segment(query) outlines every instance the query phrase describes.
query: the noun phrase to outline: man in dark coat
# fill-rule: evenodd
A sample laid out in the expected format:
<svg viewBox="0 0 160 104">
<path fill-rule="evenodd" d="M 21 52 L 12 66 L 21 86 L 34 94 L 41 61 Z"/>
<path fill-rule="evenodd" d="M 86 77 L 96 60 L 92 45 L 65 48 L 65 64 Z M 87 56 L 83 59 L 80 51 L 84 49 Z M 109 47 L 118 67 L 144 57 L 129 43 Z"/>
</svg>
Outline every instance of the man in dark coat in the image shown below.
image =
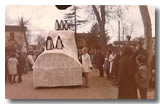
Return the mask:
<svg viewBox="0 0 160 104">
<path fill-rule="evenodd" d="M 99 70 L 100 75 L 98 76 L 103 77 L 104 75 L 103 67 L 104 61 L 104 56 L 99 49 L 98 51 L 97 49 L 96 57 L 95 55 L 95 60 L 96 66 Z"/>
<path fill-rule="evenodd" d="M 23 53 L 20 53 L 18 59 L 19 64 L 18 65 L 18 81 L 19 83 L 22 82 L 22 74 L 24 71 L 25 59 Z"/>
<path fill-rule="evenodd" d="M 136 54 L 136 56 L 140 55 L 144 55 L 147 59 L 146 58 L 146 62 L 144 63 L 146 63 L 148 58 L 147 58 L 147 54 L 146 50 L 142 47 L 142 43 L 138 43 L 137 47 L 138 47 Z"/>
<path fill-rule="evenodd" d="M 126 47 L 122 50 L 122 54 L 119 61 L 119 77 L 118 81 L 119 85 L 118 90 L 118 99 L 137 99 L 137 90 L 136 85 L 134 68 L 132 68 L 132 65 L 133 67 L 132 62 L 130 57 L 132 53 L 132 51 L 130 47 Z"/>
<path fill-rule="evenodd" d="M 135 70 L 133 70 L 135 74 L 138 70 L 138 66 L 136 62 L 137 53 L 135 45 L 133 45 L 131 46 L 132 52 L 132 53 L 130 57 L 132 64 L 132 68 Z"/>
</svg>

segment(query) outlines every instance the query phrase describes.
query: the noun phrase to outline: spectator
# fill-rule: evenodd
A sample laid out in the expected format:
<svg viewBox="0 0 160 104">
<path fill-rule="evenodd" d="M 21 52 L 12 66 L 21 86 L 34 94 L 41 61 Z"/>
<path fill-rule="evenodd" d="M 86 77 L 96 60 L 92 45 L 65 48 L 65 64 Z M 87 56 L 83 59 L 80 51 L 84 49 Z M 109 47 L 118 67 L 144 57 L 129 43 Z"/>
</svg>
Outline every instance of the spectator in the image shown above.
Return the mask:
<svg viewBox="0 0 160 104">
<path fill-rule="evenodd" d="M 112 65 L 113 67 L 113 62 L 116 56 L 115 50 L 114 52 L 113 50 L 109 57 L 110 65 L 110 67 L 109 72 L 111 76 L 110 76 L 112 79 L 112 74 L 111 73 L 113 68 Z"/>
<path fill-rule="evenodd" d="M 149 71 L 146 65 L 145 66 L 145 61 L 146 59 L 144 55 L 139 55 L 136 57 L 136 61 L 138 65 L 138 70 L 136 74 L 136 80 L 137 86 L 139 90 L 141 99 L 147 99 L 147 89 L 149 85 Z"/>
<path fill-rule="evenodd" d="M 9 57 L 8 64 L 8 69 L 10 77 L 11 77 L 10 82 L 11 84 L 15 83 L 15 79 L 17 74 L 17 69 L 18 61 L 15 56 L 15 55 L 14 53 L 11 57 L 10 59 Z"/>
<path fill-rule="evenodd" d="M 92 48 L 90 51 L 90 55 L 92 66 L 95 62 L 94 61 L 95 57 L 94 50 Z"/>
<path fill-rule="evenodd" d="M 131 67 L 132 65 L 130 55 L 131 57 L 132 52 L 131 48 L 126 46 L 127 47 L 124 47 L 120 52 L 121 57 L 120 55 L 119 66 L 119 72 L 118 85 L 119 83 L 118 90 L 118 99 L 137 99 L 137 91 L 135 79 L 135 73 L 131 73 L 134 71 L 131 71 L 135 69 Z"/>
<path fill-rule="evenodd" d="M 143 49 L 142 43 L 138 43 L 137 47 L 137 51 L 136 56 L 140 55 L 141 54 L 145 56 L 146 58 L 145 64 L 147 61 L 147 54 L 145 49 Z"/>
<path fill-rule="evenodd" d="M 104 64 L 104 70 L 107 76 L 106 80 L 107 79 L 110 79 L 109 68 L 110 68 L 109 55 L 109 51 L 107 51 L 106 54 Z"/>
<path fill-rule="evenodd" d="M 97 51 L 95 58 L 95 62 L 96 66 L 99 70 L 100 75 L 98 76 L 103 77 L 104 77 L 103 65 L 104 63 L 104 55 L 100 52 L 102 51 L 98 50 Z"/>
<path fill-rule="evenodd" d="M 9 79 L 8 70 L 8 58 L 9 58 L 7 54 L 5 54 L 5 81 L 6 83 Z"/>
<path fill-rule="evenodd" d="M 135 71 L 133 73 L 137 72 L 138 70 L 138 66 L 136 62 L 137 53 L 136 48 L 136 46 L 134 45 L 131 46 L 132 52 L 131 56 L 130 59 L 131 57 L 132 66 L 130 66 L 136 70 L 132 70 Z"/>
<path fill-rule="evenodd" d="M 24 55 L 23 53 L 20 53 L 18 59 L 19 64 L 18 65 L 18 81 L 19 83 L 22 82 L 22 74 L 24 71 L 25 60 Z"/>
<path fill-rule="evenodd" d="M 34 61 L 32 53 L 30 52 L 27 56 L 27 62 L 29 66 L 29 70 L 33 71 L 31 70 L 33 70 L 32 67 L 34 63 Z"/>
<path fill-rule="evenodd" d="M 111 75 L 115 85 L 119 84 L 118 83 L 117 80 L 118 82 L 118 74 L 119 70 L 117 69 L 119 69 L 118 65 L 119 63 L 120 55 L 118 51 L 116 51 L 114 60 L 113 61 L 112 70 Z"/>
</svg>

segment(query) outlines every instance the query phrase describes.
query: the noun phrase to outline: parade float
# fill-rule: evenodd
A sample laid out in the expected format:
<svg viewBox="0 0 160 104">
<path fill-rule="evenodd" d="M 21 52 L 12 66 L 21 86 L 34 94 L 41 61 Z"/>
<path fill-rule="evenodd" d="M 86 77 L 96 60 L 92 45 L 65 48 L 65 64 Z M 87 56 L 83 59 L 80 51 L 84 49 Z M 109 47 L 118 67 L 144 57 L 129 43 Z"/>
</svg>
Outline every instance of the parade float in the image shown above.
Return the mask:
<svg viewBox="0 0 160 104">
<path fill-rule="evenodd" d="M 82 68 L 81 64 L 78 60 L 77 48 L 76 46 L 74 32 L 70 30 L 63 28 L 65 29 L 60 29 L 56 27 L 56 30 L 53 30 L 48 33 L 46 39 L 46 45 L 44 50 L 38 57 L 35 62 L 33 66 L 33 86 L 36 87 L 47 87 L 66 86 L 73 86 L 82 85 Z M 63 25 L 59 27 L 62 27 L 66 25 Z"/>
</svg>

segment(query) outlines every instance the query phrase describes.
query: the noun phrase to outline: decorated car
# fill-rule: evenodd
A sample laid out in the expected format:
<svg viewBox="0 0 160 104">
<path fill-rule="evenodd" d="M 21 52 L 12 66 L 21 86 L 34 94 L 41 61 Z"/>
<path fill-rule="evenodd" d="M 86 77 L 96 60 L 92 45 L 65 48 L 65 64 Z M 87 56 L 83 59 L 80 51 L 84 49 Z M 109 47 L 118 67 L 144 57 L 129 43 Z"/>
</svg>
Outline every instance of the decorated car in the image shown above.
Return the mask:
<svg viewBox="0 0 160 104">
<path fill-rule="evenodd" d="M 71 86 L 82 85 L 82 68 L 81 64 L 78 60 L 77 48 L 76 46 L 74 34 L 71 30 L 64 30 L 56 31 L 58 30 L 54 30 L 49 32 L 46 38 L 46 46 L 44 50 L 38 57 L 33 66 L 33 83 L 34 87 L 46 87 L 65 86 Z"/>
</svg>

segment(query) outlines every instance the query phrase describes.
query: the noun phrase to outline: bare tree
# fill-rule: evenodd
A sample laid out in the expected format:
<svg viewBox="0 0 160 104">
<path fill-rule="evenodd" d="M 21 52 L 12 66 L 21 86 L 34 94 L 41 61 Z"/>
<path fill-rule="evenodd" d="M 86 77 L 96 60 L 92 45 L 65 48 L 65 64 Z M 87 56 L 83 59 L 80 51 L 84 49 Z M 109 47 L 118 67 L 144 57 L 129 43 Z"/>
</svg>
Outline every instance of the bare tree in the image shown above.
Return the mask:
<svg viewBox="0 0 160 104">
<path fill-rule="evenodd" d="M 45 37 L 41 36 L 43 35 L 38 35 L 36 39 L 33 41 L 37 42 L 38 46 L 42 48 L 44 46 L 45 42 Z"/>
<path fill-rule="evenodd" d="M 127 6 L 121 7 L 123 6 L 111 6 L 113 5 L 109 6 L 102 6 L 104 5 L 98 6 L 94 6 L 93 4 L 92 8 L 96 17 L 100 30 L 101 38 L 104 44 L 105 42 L 105 37 L 104 39 L 105 35 L 105 25 L 110 23 L 111 20 L 118 21 L 118 23 L 122 22 L 123 21 L 124 21 L 126 10 L 127 12 L 128 8 Z M 119 27 L 119 38 L 120 36 L 120 32 L 121 32 Z M 119 25 L 120 28 L 120 24 Z"/>
<path fill-rule="evenodd" d="M 32 39 L 31 33 L 28 29 L 26 32 L 26 36 L 28 44 L 31 43 L 31 37 Z"/>
<path fill-rule="evenodd" d="M 105 15 L 105 6 L 104 5 L 100 5 L 100 10 L 98 10 L 98 8 L 94 5 L 92 5 L 93 10 L 96 16 L 96 17 L 100 31 L 100 38 L 102 42 L 102 48 L 104 49 L 106 41 L 105 38 L 105 22 L 106 24 Z"/>
<path fill-rule="evenodd" d="M 152 25 L 151 27 L 151 21 L 149 13 L 147 6 L 139 6 L 139 9 L 142 17 L 144 28 L 144 33 L 146 41 L 147 56 L 148 60 L 147 64 L 150 65 L 152 57 L 152 27 L 151 29 Z"/>
<path fill-rule="evenodd" d="M 26 19 L 22 16 L 23 17 L 18 18 L 18 23 L 21 27 L 22 28 L 23 28 L 29 23 L 30 19 Z M 29 50 L 28 41 L 27 40 L 26 31 L 25 30 L 23 31 L 25 40 L 27 47 L 27 52 Z"/>
</svg>

